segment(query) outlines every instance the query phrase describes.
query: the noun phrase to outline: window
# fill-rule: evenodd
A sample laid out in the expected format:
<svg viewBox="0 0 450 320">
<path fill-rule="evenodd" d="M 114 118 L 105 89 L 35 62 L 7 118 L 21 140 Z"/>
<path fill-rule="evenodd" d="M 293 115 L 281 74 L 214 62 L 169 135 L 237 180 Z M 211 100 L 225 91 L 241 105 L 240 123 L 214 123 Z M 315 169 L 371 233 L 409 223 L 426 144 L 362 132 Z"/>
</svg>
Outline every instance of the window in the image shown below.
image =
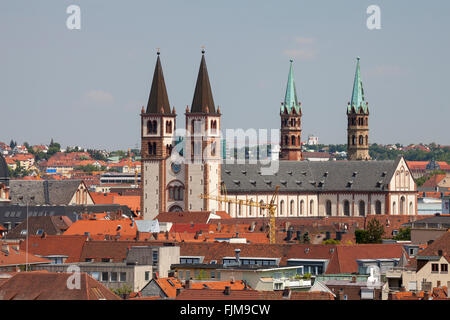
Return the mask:
<svg viewBox="0 0 450 320">
<path fill-rule="evenodd" d="M 115 282 L 119 279 L 118 278 L 117 272 L 111 272 L 111 282 Z"/>
<path fill-rule="evenodd" d="M 448 271 L 448 264 L 441 264 L 441 272 L 447 273 Z"/>
<path fill-rule="evenodd" d="M 100 272 L 90 272 L 89 275 L 90 273 L 91 277 L 98 281 L 100 280 Z"/>
<path fill-rule="evenodd" d="M 85 262 L 93 262 L 93 258 L 85 258 Z"/>
<path fill-rule="evenodd" d="M 36 235 L 42 235 L 44 231 L 43 229 L 39 229 L 36 231 Z"/>
<path fill-rule="evenodd" d="M 403 195 L 400 200 L 400 213 L 401 215 L 405 214 L 405 198 Z"/>
<path fill-rule="evenodd" d="M 183 271 L 181 270 L 179 271 L 178 272 L 178 279 L 181 279 L 179 280 L 183 279 Z"/>
<path fill-rule="evenodd" d="M 375 204 L 375 213 L 379 215 L 380 213 L 381 215 L 381 201 L 379 200 L 377 200 Z"/>
<path fill-rule="evenodd" d="M 350 205 L 348 200 L 345 200 L 344 203 L 344 216 L 350 216 Z"/>
<path fill-rule="evenodd" d="M 26 230 L 23 230 L 19 233 L 23 236 L 26 236 L 27 234 L 27 230 L 25 229 Z"/>
<path fill-rule="evenodd" d="M 110 262 L 113 260 L 110 258 L 102 258 L 102 260 L 100 261 L 105 262 Z"/>
<path fill-rule="evenodd" d="M 152 254 L 153 262 L 154 264 L 158 262 L 158 251 L 153 251 Z"/>
<path fill-rule="evenodd" d="M 279 215 L 283 215 L 284 213 L 284 200 L 281 200 L 280 203 L 280 208 Z"/>
<path fill-rule="evenodd" d="M 210 277 L 211 279 L 215 279 L 215 271 L 212 270 L 210 274 L 211 274 Z"/>
<path fill-rule="evenodd" d="M 290 215 L 293 215 L 294 213 L 294 200 L 291 200 L 290 203 Z"/>
<path fill-rule="evenodd" d="M 109 273 L 107 272 L 102 272 L 101 282 L 102 281 L 106 282 L 109 281 Z"/>
<path fill-rule="evenodd" d="M 359 215 L 361 216 L 365 216 L 365 202 L 361 200 L 359 203 Z"/>
<path fill-rule="evenodd" d="M 327 200 L 326 203 L 326 214 L 327 216 L 331 216 L 332 214 L 332 204 L 330 200 Z"/>
<path fill-rule="evenodd" d="M 313 215 L 314 209 L 314 201 L 312 200 L 310 200 L 310 215 Z"/>
<path fill-rule="evenodd" d="M 145 281 L 149 281 L 150 276 L 150 272 L 148 271 L 146 271 L 145 274 Z"/>
<path fill-rule="evenodd" d="M 432 269 L 432 272 L 438 272 L 439 270 L 439 264 L 432 263 L 434 264 L 431 265 Z"/>
<path fill-rule="evenodd" d="M 300 203 L 300 215 L 303 215 L 304 211 L 304 200 L 301 200 Z"/>
<path fill-rule="evenodd" d="M 126 272 L 120 272 L 120 282 L 126 282 Z"/>
</svg>

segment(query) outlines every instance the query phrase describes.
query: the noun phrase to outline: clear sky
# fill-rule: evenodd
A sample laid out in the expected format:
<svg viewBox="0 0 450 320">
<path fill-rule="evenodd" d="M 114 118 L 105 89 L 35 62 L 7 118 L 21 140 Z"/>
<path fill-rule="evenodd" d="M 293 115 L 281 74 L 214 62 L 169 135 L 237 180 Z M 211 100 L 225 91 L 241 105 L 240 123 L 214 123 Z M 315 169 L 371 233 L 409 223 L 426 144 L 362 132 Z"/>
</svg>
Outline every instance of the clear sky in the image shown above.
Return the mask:
<svg viewBox="0 0 450 320">
<path fill-rule="evenodd" d="M 140 108 L 147 103 L 156 57 L 156 48 L 161 48 L 161 58 L 170 104 L 176 108 L 178 127 L 184 127 L 184 109 L 191 104 L 201 55 L 201 45 L 206 46 L 206 59 L 216 105 L 221 107 L 223 128 L 280 128 L 279 108 L 284 96 L 290 59 L 294 59 L 294 72 L 298 97 L 302 103 L 303 141 L 311 134 L 318 135 L 321 143 L 346 143 L 346 107 L 351 95 L 357 55 L 361 57 L 361 74 L 370 112 L 370 143 L 430 143 L 449 144 L 450 90 L 450 1 L 372 0 L 325 1 L 213 0 L 120 1 L 104 0 L 47 0 L 35 1 L 1 0 L 0 5 L 0 141 L 9 143 L 11 139 L 32 144 L 48 143 L 52 137 L 64 146 L 71 145 L 111 149 L 134 147 L 140 142 Z M 81 7 L 81 30 L 68 30 L 66 9 L 71 3 Z M 379 5 L 381 12 L 381 30 L 369 30 L 366 25 L 368 5 Z"/>
</svg>

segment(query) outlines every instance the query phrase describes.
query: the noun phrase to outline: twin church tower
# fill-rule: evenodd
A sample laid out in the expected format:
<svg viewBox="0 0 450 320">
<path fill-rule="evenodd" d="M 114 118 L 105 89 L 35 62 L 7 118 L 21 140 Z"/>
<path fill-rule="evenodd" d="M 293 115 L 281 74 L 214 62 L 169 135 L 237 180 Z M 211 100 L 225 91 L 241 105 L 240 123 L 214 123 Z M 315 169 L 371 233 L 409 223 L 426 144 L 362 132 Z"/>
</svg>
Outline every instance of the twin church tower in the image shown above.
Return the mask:
<svg viewBox="0 0 450 320">
<path fill-rule="evenodd" d="M 219 209 L 217 202 L 199 198 L 199 194 L 220 194 L 222 152 L 221 151 L 221 114 L 220 107 L 216 108 L 213 97 L 203 50 L 193 98 L 191 106 L 187 106 L 185 111 L 186 129 L 187 134 L 183 141 L 184 147 L 181 156 L 188 161 L 182 162 L 173 161 L 172 151 L 178 150 L 175 145 L 176 111 L 170 106 L 159 54 L 158 52 L 147 108 L 142 107 L 141 116 L 141 146 L 142 168 L 141 179 L 142 195 L 141 206 L 144 219 L 153 220 L 160 212 L 171 211 L 206 211 Z M 302 160 L 301 143 L 301 103 L 298 101 L 293 74 L 292 59 L 291 61 L 285 97 L 280 110 L 281 123 L 280 136 L 280 160 L 288 160 L 297 161 Z M 360 74 L 358 58 L 352 96 L 347 109 L 348 125 L 348 160 L 369 160 L 368 145 L 368 104 L 364 100 L 364 94 Z"/>
</svg>

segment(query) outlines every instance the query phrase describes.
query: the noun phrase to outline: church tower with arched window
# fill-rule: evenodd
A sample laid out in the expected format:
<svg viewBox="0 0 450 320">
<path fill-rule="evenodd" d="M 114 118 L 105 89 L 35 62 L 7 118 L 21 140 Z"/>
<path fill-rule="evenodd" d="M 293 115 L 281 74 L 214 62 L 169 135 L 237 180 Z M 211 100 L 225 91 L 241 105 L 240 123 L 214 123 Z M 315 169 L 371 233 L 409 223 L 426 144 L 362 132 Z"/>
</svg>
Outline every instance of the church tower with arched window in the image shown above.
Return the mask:
<svg viewBox="0 0 450 320">
<path fill-rule="evenodd" d="M 176 115 L 174 107 L 171 111 L 165 83 L 160 58 L 158 53 L 147 108 L 142 107 L 141 116 L 141 148 L 142 166 L 141 177 L 142 199 L 141 207 L 143 211 L 144 218 L 150 220 L 157 216 L 160 212 L 166 210 L 167 197 L 166 192 L 166 163 L 172 152 L 174 135 L 176 122 Z"/>
<path fill-rule="evenodd" d="M 216 195 L 220 194 L 221 156 L 221 118 L 220 107 L 215 107 L 213 96 L 205 59 L 204 50 L 202 50 L 202 56 L 193 98 L 191 108 L 186 107 L 186 133 L 187 135 L 185 145 L 186 154 L 184 156 L 186 162 L 185 167 L 185 179 L 186 183 L 185 198 L 185 209 L 188 211 L 196 211 L 215 210 L 219 209 L 219 204 L 215 201 L 199 198 L 198 194 L 203 194 Z"/>
<path fill-rule="evenodd" d="M 368 123 L 369 119 L 369 113 L 368 102 L 365 101 L 364 96 L 364 92 L 360 72 L 360 59 L 358 56 L 351 101 L 348 104 L 347 109 L 348 127 L 347 131 L 348 135 L 348 139 L 347 156 L 348 160 L 370 160 L 369 151 L 369 127 Z"/>
<path fill-rule="evenodd" d="M 280 140 L 280 160 L 302 160 L 301 145 L 301 118 L 302 114 L 300 105 L 302 104 L 298 101 L 293 74 L 292 60 L 290 60 L 290 67 L 284 102 L 282 102 L 280 112 L 281 121 Z"/>
</svg>

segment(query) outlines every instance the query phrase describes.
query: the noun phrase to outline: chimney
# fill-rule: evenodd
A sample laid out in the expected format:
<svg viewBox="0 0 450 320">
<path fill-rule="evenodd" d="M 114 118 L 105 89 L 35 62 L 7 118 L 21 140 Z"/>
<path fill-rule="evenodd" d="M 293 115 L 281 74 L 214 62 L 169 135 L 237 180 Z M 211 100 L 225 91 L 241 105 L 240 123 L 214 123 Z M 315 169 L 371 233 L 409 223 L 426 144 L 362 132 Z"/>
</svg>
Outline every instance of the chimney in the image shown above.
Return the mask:
<svg viewBox="0 0 450 320">
<path fill-rule="evenodd" d="M 231 287 L 229 286 L 225 286 L 224 295 L 230 295 L 231 289 Z"/>
<path fill-rule="evenodd" d="M 180 296 L 179 295 L 181 292 L 181 288 L 176 288 L 176 296 Z"/>
<path fill-rule="evenodd" d="M 236 261 L 240 266 L 240 251 L 242 250 L 238 249 L 235 249 L 235 253 Z"/>
<path fill-rule="evenodd" d="M 442 256 L 443 255 L 443 251 L 444 250 L 440 249 L 438 251 L 438 256 Z"/>
<path fill-rule="evenodd" d="M 191 283 L 189 279 L 188 278 L 185 282 L 185 289 L 191 289 Z"/>
</svg>

